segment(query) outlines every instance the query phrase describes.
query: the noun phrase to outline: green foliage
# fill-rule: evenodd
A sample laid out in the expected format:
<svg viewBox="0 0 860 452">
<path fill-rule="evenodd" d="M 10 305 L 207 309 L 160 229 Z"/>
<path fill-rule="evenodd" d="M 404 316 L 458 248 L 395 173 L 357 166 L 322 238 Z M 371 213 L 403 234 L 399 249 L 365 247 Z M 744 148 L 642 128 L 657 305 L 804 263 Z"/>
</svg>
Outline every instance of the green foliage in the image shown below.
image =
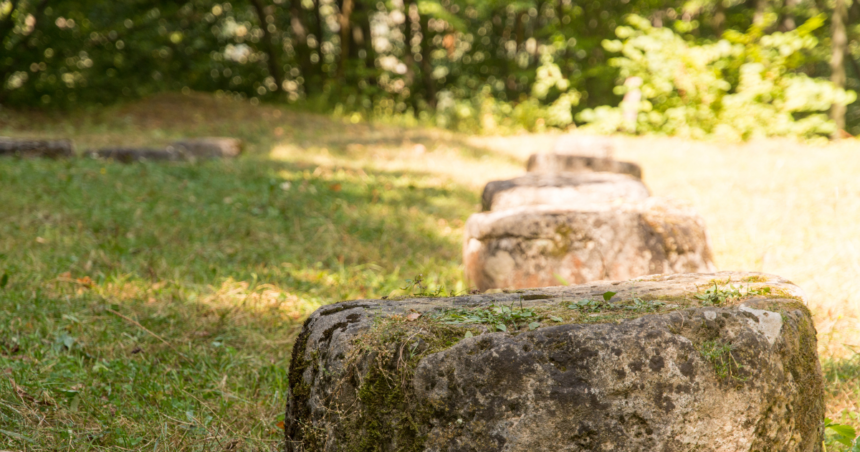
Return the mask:
<svg viewBox="0 0 860 452">
<path fill-rule="evenodd" d="M 846 446 L 846 452 L 860 452 L 860 440 L 854 427 L 847 425 L 834 423 L 831 419 L 825 418 L 824 423 L 825 431 L 832 434 L 827 436 L 826 441 L 829 445 L 838 444 L 844 446 Z"/>
<path fill-rule="evenodd" d="M 830 105 L 854 102 L 854 96 L 822 80 L 829 75 L 829 10 L 806 0 L 791 6 L 768 2 L 761 21 L 744 2 L 621 0 L 481 2 L 466 0 L 383 2 L 356 0 L 346 16 L 342 4 L 291 0 L 143 0 L 112 2 L 105 0 L 1 0 L 0 5 L 0 104 L 16 107 L 64 107 L 79 103 L 103 103 L 165 91 L 193 90 L 226 93 L 237 97 L 295 102 L 317 111 L 335 111 L 351 118 L 393 118 L 406 123 L 431 124 L 460 131 L 496 133 L 570 128 L 576 120 L 600 132 L 622 131 L 739 140 L 764 136 L 821 137 L 834 131 L 825 114 Z M 622 85 L 630 76 L 643 78 L 643 99 L 615 107 L 633 85 Z M 851 73 L 850 86 L 860 88 L 860 73 Z M 848 117 L 854 124 L 860 120 L 855 106 Z M 344 22 L 351 32 L 341 33 Z"/>
<path fill-rule="evenodd" d="M 616 33 L 620 40 L 604 41 L 605 50 L 622 55 L 610 60 L 611 65 L 618 68 L 621 80 L 642 79 L 641 87 L 626 85 L 616 87 L 620 95 L 636 90 L 641 91 L 641 101 L 631 100 L 632 104 L 584 111 L 578 117 L 600 132 L 621 131 L 662 134 L 696 138 L 714 137 L 734 141 L 773 136 L 787 136 L 806 139 L 831 135 L 836 130 L 826 113 L 832 105 L 852 103 L 856 97 L 853 92 L 837 89 L 828 81 L 812 78 L 798 70 L 810 62 L 810 53 L 819 43 L 812 33 L 822 25 L 823 19 L 818 15 L 793 31 L 762 35 L 761 28 L 755 27 L 745 34 L 730 30 L 718 42 L 697 44 L 666 28 L 653 27 L 645 18 L 633 15 L 627 18 L 628 26 L 619 27 Z M 636 118 L 625 118 L 625 108 Z"/>
</svg>

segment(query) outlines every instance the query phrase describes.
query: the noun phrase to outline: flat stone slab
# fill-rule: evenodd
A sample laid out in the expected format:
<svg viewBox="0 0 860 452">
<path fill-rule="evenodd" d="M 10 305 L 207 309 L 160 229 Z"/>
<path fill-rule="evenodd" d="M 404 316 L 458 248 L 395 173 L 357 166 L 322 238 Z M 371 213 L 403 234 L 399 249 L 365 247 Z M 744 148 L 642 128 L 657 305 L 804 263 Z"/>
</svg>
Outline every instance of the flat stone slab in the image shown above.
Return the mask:
<svg viewBox="0 0 860 452">
<path fill-rule="evenodd" d="M 242 152 L 242 143 L 239 139 L 210 137 L 206 138 L 190 139 L 173 142 L 165 148 L 137 148 L 129 147 L 107 148 L 90 153 L 92 157 L 110 159 L 125 163 L 140 161 L 191 161 L 199 159 L 234 158 Z"/>
<path fill-rule="evenodd" d="M 612 158 L 615 146 L 612 138 L 607 136 L 570 134 L 560 136 L 555 142 L 552 151 L 553 153 L 570 154 L 587 157 L 606 158 Z"/>
<path fill-rule="evenodd" d="M 181 153 L 174 150 L 150 148 L 104 148 L 89 154 L 93 157 L 113 160 L 123 163 L 127 163 L 145 161 L 179 161 L 186 160 L 186 157 Z"/>
<path fill-rule="evenodd" d="M 51 158 L 70 157 L 74 156 L 74 147 L 72 141 L 63 139 L 59 140 L 24 139 L 0 137 L 0 156 L 10 156 L 28 158 Z"/>
<path fill-rule="evenodd" d="M 652 274 L 709 272 L 715 270 L 703 220 L 694 210 L 663 198 L 649 198 L 643 201 L 608 203 L 604 202 L 582 203 L 568 208 L 548 206 L 530 206 L 472 215 L 466 222 L 463 253 L 466 277 L 472 286 L 482 291 L 493 288 L 532 288 L 558 285 L 563 281 L 573 284 L 609 279 L 625 279 Z"/>
<path fill-rule="evenodd" d="M 540 154 L 534 154 L 529 157 L 527 164 L 527 171 L 532 172 L 558 173 L 561 172 L 581 172 L 585 171 L 596 172 L 607 172 L 625 174 L 641 179 L 642 175 L 642 170 L 637 164 L 626 162 L 617 161 L 610 158 L 593 157 L 562 153 L 544 153 Z"/>
<path fill-rule="evenodd" d="M 395 450 L 428 451 L 730 451 L 820 451 L 823 437 L 823 380 L 816 350 L 816 333 L 801 290 L 778 276 L 740 272 L 709 274 L 660 275 L 622 282 L 603 281 L 584 285 L 443 298 L 413 298 L 343 302 L 321 308 L 307 319 L 292 351 L 285 425 L 288 451 Z"/>
<path fill-rule="evenodd" d="M 486 185 L 482 195 L 482 207 L 484 211 L 495 211 L 534 205 L 571 206 L 582 203 L 594 203 L 601 202 L 612 203 L 619 200 L 643 200 L 650 196 L 649 190 L 639 179 L 624 174 L 579 172 L 581 173 L 532 173 L 509 180 L 491 181 Z"/>
<path fill-rule="evenodd" d="M 216 137 L 206 137 L 202 138 L 198 138 L 181 140 L 173 142 L 168 148 L 189 156 L 200 158 L 233 158 L 237 157 L 241 154 L 243 146 L 242 141 L 234 138 Z"/>
</svg>

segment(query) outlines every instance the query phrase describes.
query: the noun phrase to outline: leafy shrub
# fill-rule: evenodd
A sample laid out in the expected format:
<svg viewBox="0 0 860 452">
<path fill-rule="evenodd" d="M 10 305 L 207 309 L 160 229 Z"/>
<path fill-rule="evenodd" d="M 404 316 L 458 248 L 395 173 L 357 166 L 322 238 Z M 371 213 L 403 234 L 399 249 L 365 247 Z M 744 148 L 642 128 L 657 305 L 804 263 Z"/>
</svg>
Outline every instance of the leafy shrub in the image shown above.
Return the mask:
<svg viewBox="0 0 860 452">
<path fill-rule="evenodd" d="M 635 122 L 629 126 L 624 123 L 622 107 L 600 107 L 583 111 L 576 117 L 598 132 L 626 131 L 640 133 L 653 133 L 695 138 L 716 137 L 736 141 L 760 137 L 783 136 L 806 139 L 831 135 L 836 129 L 825 113 L 835 104 L 849 104 L 857 97 L 853 92 L 838 89 L 829 81 L 810 77 L 800 71 L 818 42 L 811 33 L 823 24 L 823 16 L 814 17 L 793 31 L 763 35 L 760 27 L 754 27 L 745 34 L 730 30 L 717 42 L 698 44 L 689 41 L 668 28 L 655 28 L 644 18 L 634 15 L 627 18 L 628 26 L 618 27 L 616 33 L 620 40 L 604 41 L 604 49 L 622 55 L 610 60 L 610 64 L 618 68 L 622 81 L 636 76 L 642 79 L 641 94 Z M 617 85 L 616 94 L 624 94 L 635 88 Z"/>
<path fill-rule="evenodd" d="M 542 64 L 537 68 L 535 81 L 529 96 L 522 96 L 518 102 L 505 102 L 495 97 L 491 86 L 485 85 L 471 97 L 459 98 L 451 90 L 440 92 L 436 113 L 436 125 L 465 132 L 482 131 L 488 133 L 498 132 L 541 131 L 548 127 L 565 128 L 573 123 L 573 107 L 579 104 L 581 96 L 577 90 L 571 88 L 569 80 L 564 77 L 558 65 L 554 63 L 552 55 L 546 52 L 542 58 Z"/>
</svg>

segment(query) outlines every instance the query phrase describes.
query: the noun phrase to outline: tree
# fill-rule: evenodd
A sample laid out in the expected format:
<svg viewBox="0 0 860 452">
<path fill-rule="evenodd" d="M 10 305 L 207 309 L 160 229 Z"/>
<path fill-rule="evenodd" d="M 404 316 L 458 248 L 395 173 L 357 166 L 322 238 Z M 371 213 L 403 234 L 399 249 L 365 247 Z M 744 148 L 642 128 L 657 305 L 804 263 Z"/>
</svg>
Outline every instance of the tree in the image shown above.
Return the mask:
<svg viewBox="0 0 860 452">
<path fill-rule="evenodd" d="M 831 70 L 831 80 L 836 87 L 844 89 L 846 82 L 845 58 L 847 47 L 847 34 L 846 30 L 847 22 L 847 8 L 844 0 L 835 0 L 835 6 L 831 20 L 832 38 L 832 44 L 830 64 Z M 836 103 L 831 107 L 831 118 L 836 124 L 838 130 L 845 129 L 845 120 L 846 106 Z"/>
</svg>

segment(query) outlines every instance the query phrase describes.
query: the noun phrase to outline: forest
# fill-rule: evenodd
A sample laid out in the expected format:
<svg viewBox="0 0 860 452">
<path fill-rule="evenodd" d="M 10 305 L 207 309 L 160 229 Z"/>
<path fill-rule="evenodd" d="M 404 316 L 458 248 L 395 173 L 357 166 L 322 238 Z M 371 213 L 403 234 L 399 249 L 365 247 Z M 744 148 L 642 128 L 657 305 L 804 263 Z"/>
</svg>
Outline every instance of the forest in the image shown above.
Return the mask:
<svg viewBox="0 0 860 452">
<path fill-rule="evenodd" d="M 733 141 L 779 136 L 820 140 L 860 133 L 860 113 L 854 92 L 860 84 L 860 47 L 856 42 L 860 5 L 844 0 L 529 0 L 514 1 L 476 0 L 200 0 L 178 1 L 154 0 L 0 0 L 0 105 L 7 109 L 67 109 L 74 106 L 105 105 L 166 91 L 207 92 L 259 102 L 288 102 L 306 110 L 340 114 L 353 119 L 388 118 L 475 133 L 530 131 L 583 127 L 602 133 L 658 134 L 701 139 L 711 137 Z"/>
</svg>

